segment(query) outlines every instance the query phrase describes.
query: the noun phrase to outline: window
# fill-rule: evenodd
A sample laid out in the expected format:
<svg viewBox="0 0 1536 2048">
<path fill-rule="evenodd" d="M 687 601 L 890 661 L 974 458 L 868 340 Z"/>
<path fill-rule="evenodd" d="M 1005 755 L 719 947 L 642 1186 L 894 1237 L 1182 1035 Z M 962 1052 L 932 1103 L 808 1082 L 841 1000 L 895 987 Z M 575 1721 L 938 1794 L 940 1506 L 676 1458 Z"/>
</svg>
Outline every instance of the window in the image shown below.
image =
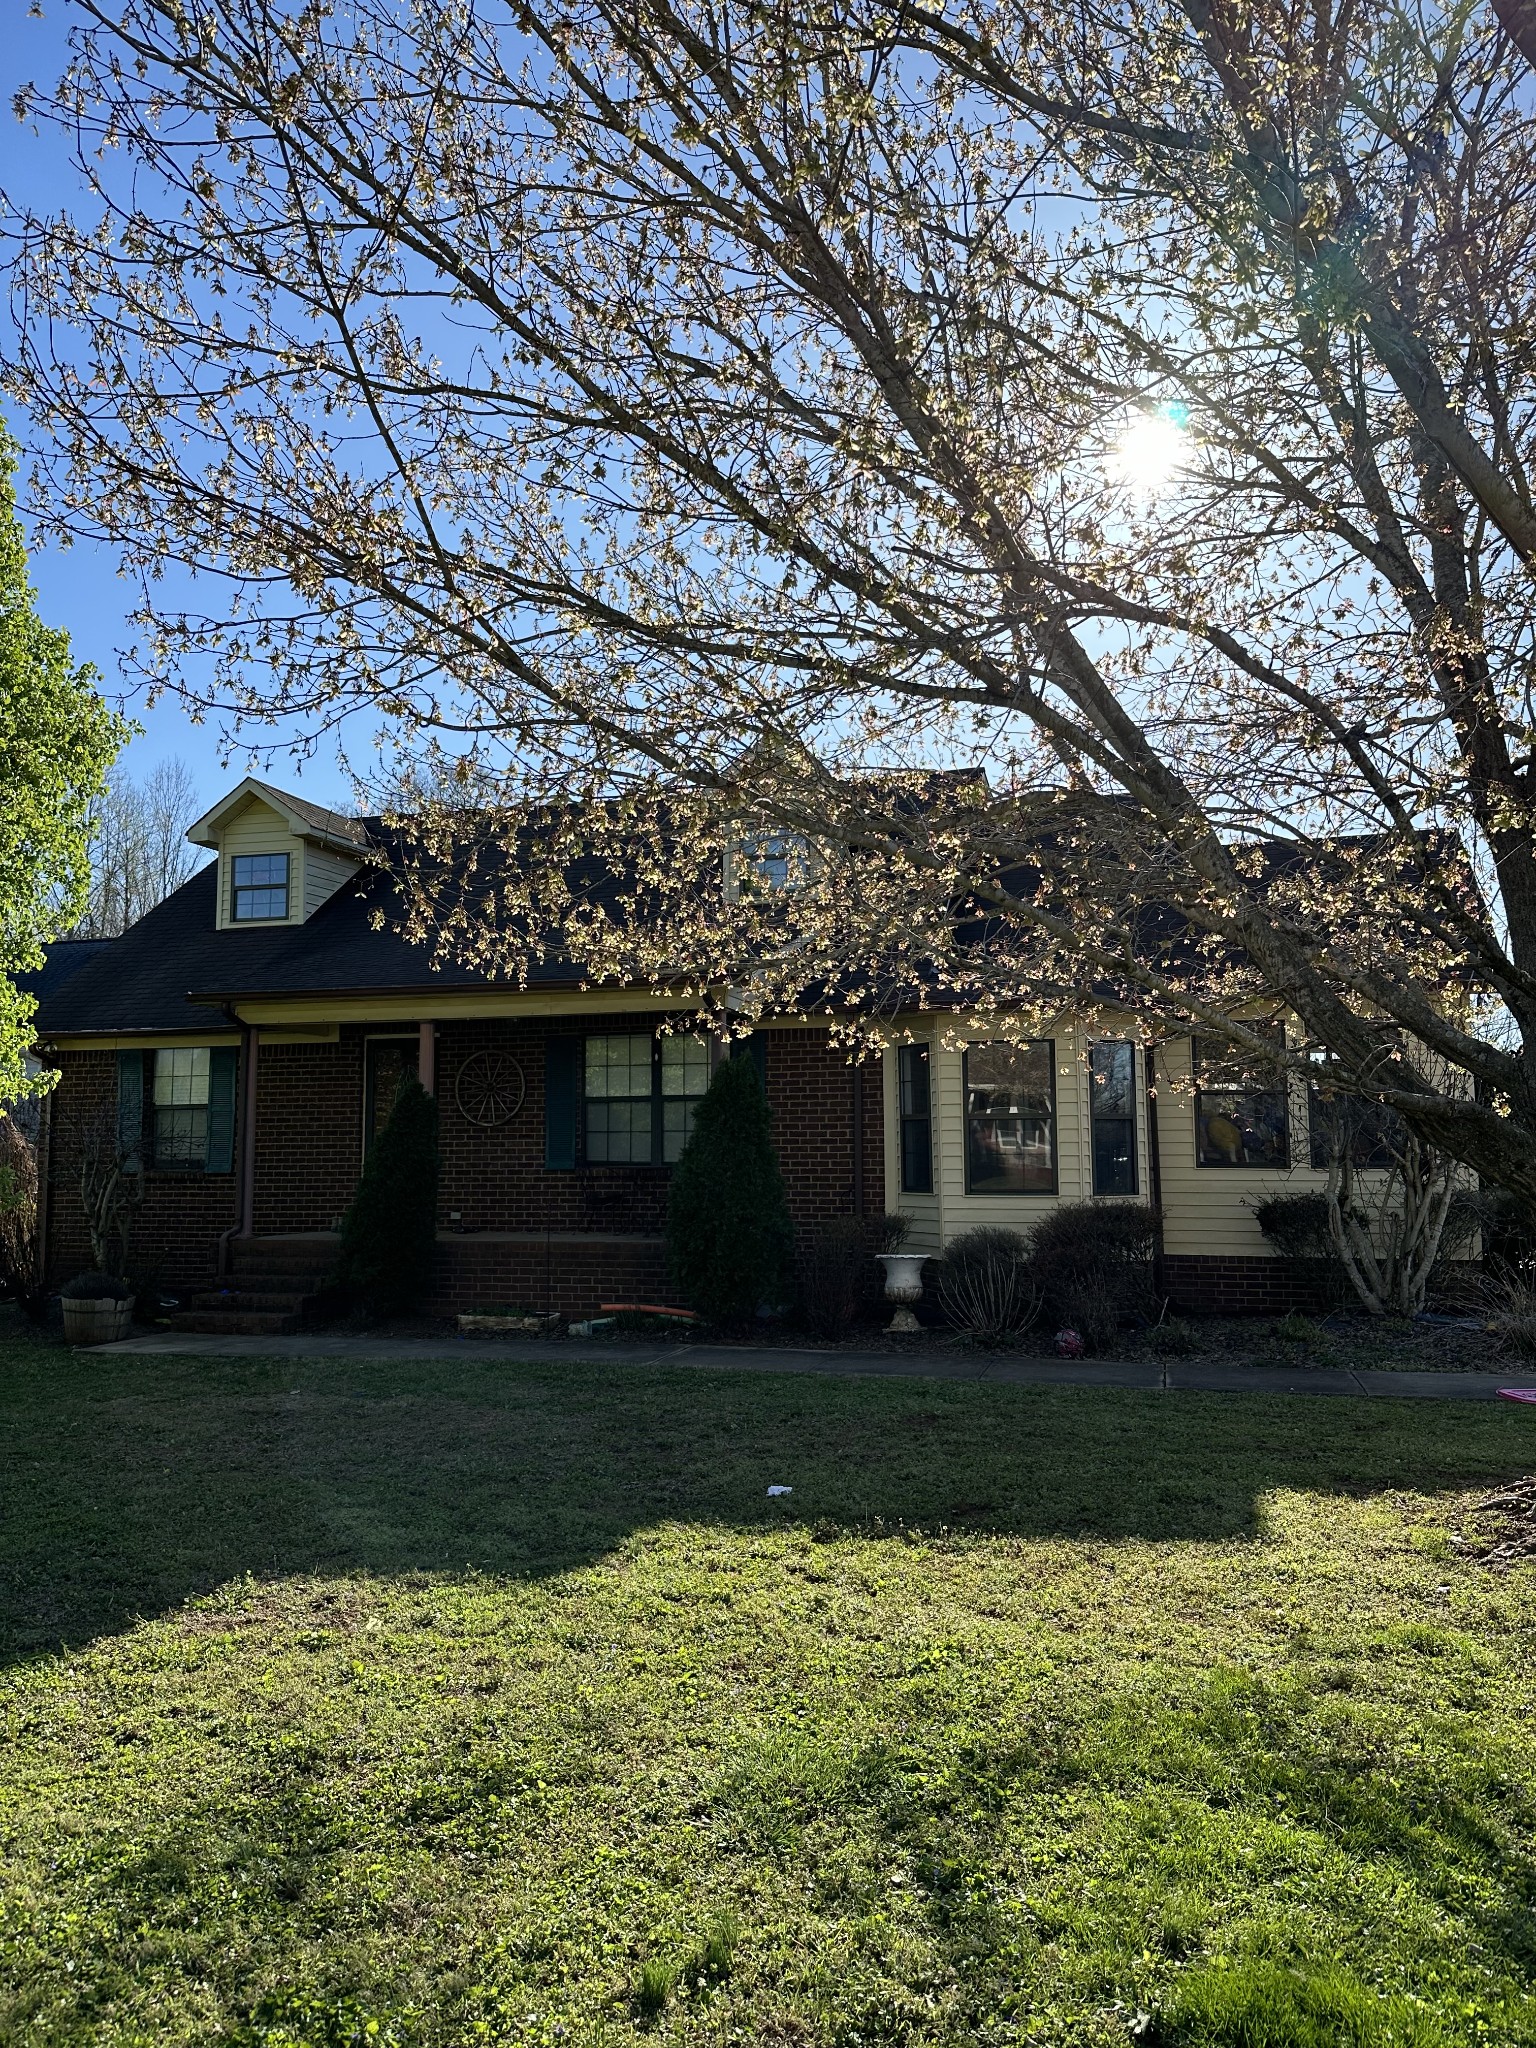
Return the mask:
<svg viewBox="0 0 1536 2048">
<path fill-rule="evenodd" d="M 1054 1075 L 1054 1041 L 1036 1041 L 1019 1046 L 997 1043 L 972 1046 L 964 1056 L 967 1140 L 967 1190 L 973 1193 L 1054 1193 L 1056 1182 Z"/>
<path fill-rule="evenodd" d="M 1207 1054 L 1199 1041 L 1194 1042 L 1197 1163 L 1202 1166 L 1250 1166 L 1285 1167 L 1289 1164 L 1289 1137 L 1285 1075 L 1274 1068 L 1264 1070 L 1242 1055 Z M 1284 1041 L 1277 1032 L 1273 1036 L 1278 1060 Z"/>
<path fill-rule="evenodd" d="M 1313 1085 L 1308 1090 L 1310 1164 L 1318 1170 L 1329 1170 L 1336 1140 L 1355 1167 L 1384 1169 L 1391 1165 L 1401 1122 L 1396 1112 L 1386 1106 L 1349 1097 L 1325 1095 Z"/>
<path fill-rule="evenodd" d="M 900 1145 L 900 1183 L 903 1193 L 929 1193 L 933 1190 L 929 1047 L 912 1043 L 898 1048 L 898 1078 Z"/>
<path fill-rule="evenodd" d="M 789 832 L 770 832 L 744 840 L 737 859 L 740 892 L 747 895 L 766 895 L 779 894 L 802 885 L 807 878 L 809 863 L 807 843 L 802 835 Z"/>
<path fill-rule="evenodd" d="M 152 1147 L 153 1165 L 158 1168 L 204 1169 L 207 1156 L 210 1067 L 210 1050 L 204 1046 L 157 1050 L 153 1056 Z"/>
<path fill-rule="evenodd" d="M 1090 1100 L 1093 1194 L 1103 1196 L 1136 1194 L 1137 1190 L 1135 1078 L 1135 1048 L 1131 1042 L 1099 1042 L 1090 1047 Z"/>
<path fill-rule="evenodd" d="M 658 1038 L 648 1034 L 626 1033 L 588 1037 L 584 1063 L 585 1155 L 588 1163 L 631 1164 L 670 1164 L 679 1159 L 692 1129 L 694 1110 L 709 1084 L 709 1049 L 693 1037 L 678 1035 Z"/>
<path fill-rule="evenodd" d="M 289 913 L 289 855 L 234 856 L 233 860 L 231 916 L 234 921 L 285 919 Z"/>
</svg>

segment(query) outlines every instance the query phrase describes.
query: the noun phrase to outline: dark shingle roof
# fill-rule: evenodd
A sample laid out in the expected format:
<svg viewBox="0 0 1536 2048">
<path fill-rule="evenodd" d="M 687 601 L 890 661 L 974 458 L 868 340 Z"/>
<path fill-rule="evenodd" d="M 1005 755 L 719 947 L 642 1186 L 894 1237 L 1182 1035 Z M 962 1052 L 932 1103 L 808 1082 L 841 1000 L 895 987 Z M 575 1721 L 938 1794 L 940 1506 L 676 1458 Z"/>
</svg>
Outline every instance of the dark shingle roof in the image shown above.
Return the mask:
<svg viewBox="0 0 1536 2048">
<path fill-rule="evenodd" d="M 300 926 L 216 930 L 216 867 L 211 863 L 115 941 L 93 942 L 93 956 L 41 994 L 37 1026 L 39 1035 L 229 1029 L 220 1001 L 289 994 L 356 994 L 490 987 L 492 978 L 465 967 L 433 968 L 429 947 L 410 943 L 388 927 L 374 929 L 374 913 L 397 916 L 399 907 L 389 875 L 378 869 L 364 868 Z M 577 978 L 568 963 L 552 962 L 533 971 L 533 982 L 567 986 Z"/>
</svg>

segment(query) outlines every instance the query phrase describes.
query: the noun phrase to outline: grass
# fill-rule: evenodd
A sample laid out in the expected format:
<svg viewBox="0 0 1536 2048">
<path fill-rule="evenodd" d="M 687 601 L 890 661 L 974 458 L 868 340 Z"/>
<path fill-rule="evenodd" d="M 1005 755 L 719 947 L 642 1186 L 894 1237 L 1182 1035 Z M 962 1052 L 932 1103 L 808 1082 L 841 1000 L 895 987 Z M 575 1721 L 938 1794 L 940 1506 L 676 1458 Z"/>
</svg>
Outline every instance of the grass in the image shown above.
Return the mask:
<svg viewBox="0 0 1536 2048">
<path fill-rule="evenodd" d="M 1536 1760 L 1529 1724 L 1536 1607 L 1530 1580 L 1461 1562 L 1447 1540 L 1464 1498 L 1536 1463 L 1536 1414 L 1510 1407 L 1192 1396 L 532 1365 L 465 1357 L 411 1365 L 81 1356 L 16 1344 L 1 1354 L 0 2043 L 272 2048 L 669 2043 L 809 2048 L 1021 2043 L 1061 2048 L 1427 2048 L 1536 2043 Z"/>
</svg>

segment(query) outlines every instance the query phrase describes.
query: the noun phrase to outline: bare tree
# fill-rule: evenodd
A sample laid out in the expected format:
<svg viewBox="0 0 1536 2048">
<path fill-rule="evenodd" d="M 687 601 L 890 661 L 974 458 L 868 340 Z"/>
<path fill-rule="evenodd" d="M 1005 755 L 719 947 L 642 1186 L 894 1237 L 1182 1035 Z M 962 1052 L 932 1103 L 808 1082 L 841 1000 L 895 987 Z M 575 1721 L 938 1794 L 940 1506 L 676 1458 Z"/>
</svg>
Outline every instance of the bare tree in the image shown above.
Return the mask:
<svg viewBox="0 0 1536 2048">
<path fill-rule="evenodd" d="M 207 701 L 242 722 L 384 713 L 432 797 L 408 867 L 414 930 L 511 975 L 560 937 L 597 978 L 640 974 L 703 1003 L 729 988 L 749 1014 L 839 989 L 909 1000 L 931 983 L 1025 1023 L 1089 986 L 1164 1030 L 1197 1029 L 1267 1057 L 1258 1004 L 1299 1017 L 1333 1087 L 1397 1109 L 1417 1135 L 1536 1202 L 1536 499 L 1536 152 L 1524 6 L 1360 9 L 1343 0 L 963 0 L 954 8 L 588 0 L 314 0 L 76 0 L 84 26 L 67 79 L 28 107 L 79 137 L 101 218 L 13 221 L 11 390 L 38 422 L 38 502 L 55 530 L 109 540 L 143 582 L 150 679 L 177 683 L 190 649 L 219 664 Z M 770 841 L 808 848 L 797 888 L 722 886 L 723 856 Z M 169 608 L 157 579 L 167 557 L 219 577 L 234 601 L 208 617 Z M 519 861 L 486 860 L 471 892 L 448 880 L 447 844 L 488 817 Z M 637 876 L 627 903 L 593 890 L 576 857 L 613 851 Z"/>
<path fill-rule="evenodd" d="M 210 856 L 187 843 L 186 832 L 204 807 L 185 762 L 175 757 L 158 763 L 140 782 L 118 768 L 90 813 L 91 890 L 86 911 L 72 932 L 74 937 L 106 937 L 120 934 L 184 883 Z"/>
</svg>

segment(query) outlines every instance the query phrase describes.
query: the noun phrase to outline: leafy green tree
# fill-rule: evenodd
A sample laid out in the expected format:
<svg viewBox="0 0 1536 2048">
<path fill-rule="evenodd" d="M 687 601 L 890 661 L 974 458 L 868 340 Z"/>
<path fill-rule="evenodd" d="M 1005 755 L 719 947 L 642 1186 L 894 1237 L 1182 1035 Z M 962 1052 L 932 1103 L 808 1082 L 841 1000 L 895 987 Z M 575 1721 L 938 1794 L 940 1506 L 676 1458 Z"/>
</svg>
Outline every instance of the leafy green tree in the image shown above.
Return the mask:
<svg viewBox="0 0 1536 2048">
<path fill-rule="evenodd" d="M 31 1043 L 35 999 L 18 988 L 15 978 L 41 966 L 45 944 L 75 923 L 89 889 L 88 813 L 129 730 L 98 695 L 95 670 L 72 663 L 67 632 L 42 624 L 28 577 L 25 541 L 14 503 L 15 444 L 0 428 L 0 1102 L 13 1101 L 30 1092 L 23 1061 Z"/>
<path fill-rule="evenodd" d="M 355 1290 L 370 1311 L 380 1314 L 404 1313 L 414 1308 L 429 1288 L 434 1257 L 439 1166 L 436 1101 L 415 1078 L 403 1079 L 388 1120 L 370 1149 L 356 1192 L 343 1220 L 338 1275 L 343 1284 Z"/>
<path fill-rule="evenodd" d="M 787 1282 L 793 1237 L 781 1173 L 771 1137 L 771 1114 L 754 1064 L 744 1057 L 722 1062 L 696 1112 L 693 1131 L 673 1176 L 667 1228 L 670 1268 L 691 1304 L 712 1322 L 738 1324 L 781 1294 Z"/>
</svg>

